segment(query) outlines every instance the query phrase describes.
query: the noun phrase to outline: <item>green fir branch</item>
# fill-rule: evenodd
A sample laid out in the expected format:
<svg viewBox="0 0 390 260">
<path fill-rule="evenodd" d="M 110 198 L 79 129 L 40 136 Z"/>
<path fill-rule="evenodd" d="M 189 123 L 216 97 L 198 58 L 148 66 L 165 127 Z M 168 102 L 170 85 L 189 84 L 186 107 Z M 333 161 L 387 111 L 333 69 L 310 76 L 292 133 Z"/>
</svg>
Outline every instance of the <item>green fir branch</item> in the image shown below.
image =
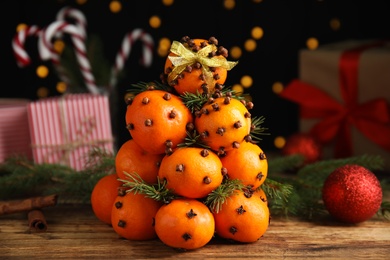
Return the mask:
<svg viewBox="0 0 390 260">
<path fill-rule="evenodd" d="M 152 89 L 165 91 L 170 92 L 174 91 L 173 90 L 171 86 L 167 85 L 157 81 L 147 82 L 141 81 L 130 85 L 132 86 L 126 90 L 128 91 L 126 92 L 136 95 L 147 90 L 152 90 Z"/>
<path fill-rule="evenodd" d="M 300 181 L 300 183 L 312 186 L 315 188 L 321 188 L 326 178 L 336 169 L 342 166 L 349 164 L 357 164 L 368 169 L 373 170 L 378 170 L 383 169 L 384 163 L 383 158 L 379 156 L 375 155 L 364 155 L 360 156 L 352 157 L 340 159 L 324 160 L 310 164 L 309 164 L 302 168 L 297 172 L 297 176 Z"/>
<path fill-rule="evenodd" d="M 132 192 L 135 194 L 139 193 L 157 201 L 160 201 L 164 203 L 168 203 L 176 198 L 176 197 L 172 191 L 166 188 L 166 181 L 161 182 L 159 178 L 157 178 L 157 184 L 151 184 L 147 183 L 136 173 L 130 173 L 124 172 L 126 179 L 117 179 L 123 183 L 123 187 L 126 187 L 130 188 L 125 191 L 128 192 Z"/>
<path fill-rule="evenodd" d="M 188 131 L 186 132 L 186 136 L 184 140 L 184 142 L 178 144 L 177 146 L 180 147 L 198 147 L 203 148 L 210 149 L 210 146 L 209 146 L 203 142 L 200 138 L 200 136 L 195 129 L 192 131 Z"/>
<path fill-rule="evenodd" d="M 282 156 L 273 158 L 268 160 L 268 174 L 281 173 L 287 172 L 290 171 L 295 170 L 302 166 L 305 159 L 304 155 L 298 154 L 294 154 L 292 155 Z"/>
<path fill-rule="evenodd" d="M 269 129 L 262 126 L 265 120 L 265 117 L 261 116 L 259 117 L 253 117 L 251 121 L 251 126 L 250 135 L 252 138 L 252 140 L 257 141 L 257 142 L 262 140 L 263 139 L 259 136 L 265 135 L 269 135 L 271 133 L 264 132 Z"/>
<path fill-rule="evenodd" d="M 56 164 L 46 164 L 48 163 L 37 164 L 24 157 L 10 157 L 0 165 L 0 200 L 20 199 L 28 197 L 48 195 L 55 193 L 59 195 L 59 202 L 68 202 L 70 201 L 84 203 L 89 203 L 90 195 L 94 186 L 102 177 L 115 171 L 114 159 L 113 155 L 101 151 L 101 158 L 97 159 L 99 152 L 98 150 L 93 150 L 95 165 L 89 164 L 84 171 L 77 171 L 67 166 Z"/>
<path fill-rule="evenodd" d="M 213 191 L 207 196 L 204 203 L 209 207 L 212 212 L 218 213 L 221 209 L 223 205 L 229 197 L 234 195 L 234 194 L 237 190 L 241 190 L 245 187 L 240 180 L 234 179 L 225 179 L 221 185 L 220 185 Z"/>
</svg>

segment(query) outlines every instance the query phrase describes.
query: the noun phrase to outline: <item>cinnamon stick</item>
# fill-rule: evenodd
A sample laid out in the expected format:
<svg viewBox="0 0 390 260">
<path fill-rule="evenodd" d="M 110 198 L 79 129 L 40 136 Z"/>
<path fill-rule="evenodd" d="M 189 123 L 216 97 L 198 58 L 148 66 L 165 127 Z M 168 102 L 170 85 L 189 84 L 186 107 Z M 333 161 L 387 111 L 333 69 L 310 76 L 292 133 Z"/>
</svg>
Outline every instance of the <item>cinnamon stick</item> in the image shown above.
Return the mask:
<svg viewBox="0 0 390 260">
<path fill-rule="evenodd" d="M 58 195 L 50 195 L 46 196 L 42 196 L 29 198 L 21 200 L 1 201 L 0 202 L 0 215 L 16 213 L 26 211 L 30 211 L 36 209 L 40 209 L 42 208 L 56 205 L 57 201 Z"/>
<path fill-rule="evenodd" d="M 42 232 L 46 231 L 47 227 L 47 223 L 43 213 L 42 210 L 38 209 L 35 209 L 28 212 L 28 219 L 29 227 L 31 231 Z"/>
</svg>

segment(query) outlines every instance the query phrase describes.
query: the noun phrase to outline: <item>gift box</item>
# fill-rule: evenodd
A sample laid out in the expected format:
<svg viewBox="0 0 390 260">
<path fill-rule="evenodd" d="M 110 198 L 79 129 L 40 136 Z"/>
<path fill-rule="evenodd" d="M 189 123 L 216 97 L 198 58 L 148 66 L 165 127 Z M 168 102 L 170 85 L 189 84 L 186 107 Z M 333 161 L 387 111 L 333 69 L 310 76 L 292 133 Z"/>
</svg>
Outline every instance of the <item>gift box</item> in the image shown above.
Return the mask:
<svg viewBox="0 0 390 260">
<path fill-rule="evenodd" d="M 113 141 L 108 97 L 103 95 L 87 94 L 69 94 L 58 97 L 51 97 L 32 102 L 28 106 L 28 116 L 31 135 L 31 143 L 34 161 L 37 163 L 53 163 L 66 165 L 78 171 L 85 169 L 92 149 L 98 149 L 111 153 L 113 152 Z"/>
<path fill-rule="evenodd" d="M 300 108 L 300 132 L 309 132 L 323 144 L 323 154 L 325 159 L 336 158 L 367 154 L 373 155 L 377 154 L 384 158 L 386 169 L 390 169 L 390 111 L 389 107 L 390 101 L 390 42 L 373 40 L 361 41 L 350 40 L 321 46 L 315 50 L 301 50 L 299 54 L 299 79 L 294 80 L 282 91 L 281 96 L 299 104 Z"/>
<path fill-rule="evenodd" d="M 33 158 L 32 157 L 32 153 L 30 145 L 30 135 L 29 130 L 27 124 L 28 120 L 27 111 L 27 105 L 29 102 L 29 100 L 23 99 L 0 99 L 0 163 L 4 162 L 8 157 L 13 156 L 23 156 L 29 159 Z"/>
</svg>

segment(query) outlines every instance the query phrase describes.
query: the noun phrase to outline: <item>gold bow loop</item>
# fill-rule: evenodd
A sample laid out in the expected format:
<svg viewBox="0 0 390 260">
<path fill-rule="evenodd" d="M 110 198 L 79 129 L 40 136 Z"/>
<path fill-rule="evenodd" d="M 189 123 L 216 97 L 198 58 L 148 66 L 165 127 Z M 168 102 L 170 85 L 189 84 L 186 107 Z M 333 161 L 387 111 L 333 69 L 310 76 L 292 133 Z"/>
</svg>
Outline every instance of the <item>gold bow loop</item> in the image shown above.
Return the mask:
<svg viewBox="0 0 390 260">
<path fill-rule="evenodd" d="M 186 47 L 178 41 L 173 41 L 170 51 L 178 56 L 168 56 L 169 60 L 171 61 L 174 66 L 173 70 L 169 73 L 168 78 L 168 83 L 174 80 L 185 70 L 187 66 L 191 66 L 197 62 L 202 63 L 202 72 L 205 76 L 207 84 L 211 84 L 213 80 L 213 74 L 209 67 L 220 67 L 224 68 L 229 71 L 239 62 L 234 62 L 228 61 L 223 57 L 219 56 L 209 57 L 209 53 L 213 51 L 217 51 L 217 47 L 213 44 L 210 44 L 202 48 L 198 52 L 194 52 Z"/>
</svg>

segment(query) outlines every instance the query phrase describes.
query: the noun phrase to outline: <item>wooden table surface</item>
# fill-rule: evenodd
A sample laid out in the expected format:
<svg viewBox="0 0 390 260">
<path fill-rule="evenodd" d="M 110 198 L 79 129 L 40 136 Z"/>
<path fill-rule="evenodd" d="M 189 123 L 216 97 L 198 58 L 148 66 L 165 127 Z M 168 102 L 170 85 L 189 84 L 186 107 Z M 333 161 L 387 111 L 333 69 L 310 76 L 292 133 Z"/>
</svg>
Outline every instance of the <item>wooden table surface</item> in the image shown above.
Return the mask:
<svg viewBox="0 0 390 260">
<path fill-rule="evenodd" d="M 43 232 L 31 232 L 29 228 L 26 213 L 18 213 L 0 216 L 0 259 L 121 259 L 145 259 L 150 258 L 173 259 L 184 258 L 215 259 L 219 258 L 230 259 L 287 259 L 291 258 L 328 259 L 390 259 L 390 222 L 375 217 L 372 219 L 357 225 L 347 225 L 334 222 L 330 219 L 325 219 L 315 222 L 302 221 L 290 219 L 272 218 L 269 228 L 263 237 L 255 243 L 245 244 L 232 243 L 228 241 L 215 238 L 204 247 L 196 250 L 183 252 L 169 247 L 165 245 L 157 239 L 150 241 L 131 241 L 119 238 L 111 227 L 99 221 L 94 215 L 89 205 L 59 205 L 43 209 L 47 223 L 47 230 Z"/>
</svg>

